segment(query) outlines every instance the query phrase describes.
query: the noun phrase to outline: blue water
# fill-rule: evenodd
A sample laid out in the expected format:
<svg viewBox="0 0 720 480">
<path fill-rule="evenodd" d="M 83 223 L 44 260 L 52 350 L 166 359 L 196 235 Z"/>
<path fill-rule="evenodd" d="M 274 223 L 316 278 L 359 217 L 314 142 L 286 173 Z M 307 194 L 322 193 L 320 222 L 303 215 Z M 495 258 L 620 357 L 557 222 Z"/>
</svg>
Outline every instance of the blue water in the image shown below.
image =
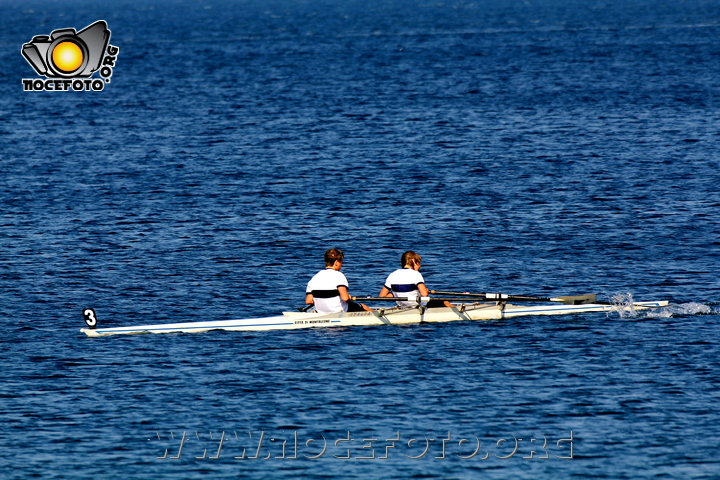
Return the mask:
<svg viewBox="0 0 720 480">
<path fill-rule="evenodd" d="M 0 477 L 4 479 L 291 478 L 444 478 L 720 478 L 717 450 L 720 433 L 720 161 L 720 3 L 704 1 L 493 1 L 461 2 L 304 0 L 67 2 L 2 0 L 0 12 L 0 314 L 6 333 L 0 342 L 0 367 L 5 379 L 0 390 Z M 80 333 L 82 307 L 93 306 L 104 327 L 269 316 L 302 306 L 306 281 L 322 266 L 322 253 L 331 246 L 344 249 L 351 294 L 375 295 L 405 249 L 420 252 L 429 288 L 534 295 L 600 294 L 603 299 L 669 300 L 673 306 L 653 313 L 531 317 L 499 321 L 296 331 L 147 335 L 91 339 Z M 38 77 L 20 53 L 22 44 L 59 28 L 80 28 L 106 19 L 119 52 L 111 80 L 102 92 L 23 92 L 22 79 Z"/>
</svg>

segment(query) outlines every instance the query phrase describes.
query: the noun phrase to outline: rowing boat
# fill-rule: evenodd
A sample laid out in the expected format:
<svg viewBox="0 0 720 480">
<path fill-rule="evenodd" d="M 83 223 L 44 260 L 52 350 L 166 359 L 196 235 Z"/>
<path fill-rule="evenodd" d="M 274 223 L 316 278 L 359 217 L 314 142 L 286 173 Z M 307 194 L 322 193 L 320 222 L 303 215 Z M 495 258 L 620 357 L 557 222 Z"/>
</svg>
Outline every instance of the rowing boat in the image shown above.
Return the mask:
<svg viewBox="0 0 720 480">
<path fill-rule="evenodd" d="M 281 330 L 320 327 L 338 327 L 404 324 L 503 319 L 522 316 L 579 314 L 579 313 L 616 311 L 620 308 L 639 310 L 662 307 L 667 305 L 668 301 L 649 301 L 620 306 L 610 304 L 596 303 L 573 305 L 518 305 L 502 302 L 480 302 L 459 304 L 452 307 L 428 308 L 422 306 L 406 308 L 397 307 L 376 309 L 371 311 L 326 314 L 299 312 L 285 312 L 280 316 L 261 318 L 226 320 L 104 328 L 98 328 L 95 313 L 92 309 L 84 309 L 84 315 L 90 328 L 82 328 L 81 332 L 93 337 L 121 334 L 192 332 L 205 332 L 211 330 L 248 331 Z"/>
</svg>

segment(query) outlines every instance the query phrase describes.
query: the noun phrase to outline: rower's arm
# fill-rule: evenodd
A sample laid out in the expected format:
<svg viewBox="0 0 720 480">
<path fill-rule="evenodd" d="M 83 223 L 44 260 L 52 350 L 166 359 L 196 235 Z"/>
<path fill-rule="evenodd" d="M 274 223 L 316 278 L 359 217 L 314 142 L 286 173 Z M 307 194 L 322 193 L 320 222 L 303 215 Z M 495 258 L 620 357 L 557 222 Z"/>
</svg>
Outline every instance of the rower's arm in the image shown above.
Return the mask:
<svg viewBox="0 0 720 480">
<path fill-rule="evenodd" d="M 311 293 L 307 293 L 305 299 L 306 304 L 310 305 L 314 304 L 314 298 L 312 294 Z"/>
<path fill-rule="evenodd" d="M 425 297 L 429 296 L 429 292 L 425 284 L 423 283 L 419 283 L 417 286 L 421 296 Z"/>
<path fill-rule="evenodd" d="M 351 300 L 347 287 L 343 286 L 338 286 L 337 289 L 339 293 L 340 298 L 345 302 L 347 302 Z"/>
<path fill-rule="evenodd" d="M 379 294 L 379 297 L 392 297 L 393 295 L 391 291 L 385 286 L 383 286 Z"/>
</svg>

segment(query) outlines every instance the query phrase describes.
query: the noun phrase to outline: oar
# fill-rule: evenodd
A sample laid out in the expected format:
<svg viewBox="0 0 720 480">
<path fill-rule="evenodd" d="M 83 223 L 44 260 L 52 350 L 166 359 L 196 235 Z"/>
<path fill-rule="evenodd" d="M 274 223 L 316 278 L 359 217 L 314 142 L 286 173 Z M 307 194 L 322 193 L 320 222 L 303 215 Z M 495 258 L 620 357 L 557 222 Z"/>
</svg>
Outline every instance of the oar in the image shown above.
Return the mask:
<svg viewBox="0 0 720 480">
<path fill-rule="evenodd" d="M 351 300 L 361 302 L 384 301 L 388 301 L 397 302 L 401 301 L 417 303 L 428 302 L 432 300 L 447 302 L 465 303 L 486 300 L 499 301 L 511 300 L 526 301 L 560 301 L 557 299 L 530 297 L 512 296 L 502 295 L 502 299 L 498 298 L 472 297 L 455 297 L 451 296 L 445 297 L 386 297 L 351 297 Z M 567 301 L 565 302 L 569 304 L 580 304 Z M 581 297 L 572 297 L 576 299 Z"/>
<path fill-rule="evenodd" d="M 517 301 L 541 301 L 558 302 L 571 305 L 590 304 L 596 303 L 596 294 L 590 294 L 574 296 L 551 297 L 538 297 L 515 295 L 509 295 L 497 293 L 480 293 L 458 292 L 440 291 L 432 290 L 428 293 L 442 295 L 448 295 L 469 297 L 486 300 Z"/>
<path fill-rule="evenodd" d="M 394 297 L 351 297 L 351 300 L 364 302 L 365 301 L 391 301 L 395 302 L 399 301 L 414 302 L 427 302 L 431 300 L 435 300 L 453 302 L 467 302 L 473 300 L 466 297 Z"/>
</svg>

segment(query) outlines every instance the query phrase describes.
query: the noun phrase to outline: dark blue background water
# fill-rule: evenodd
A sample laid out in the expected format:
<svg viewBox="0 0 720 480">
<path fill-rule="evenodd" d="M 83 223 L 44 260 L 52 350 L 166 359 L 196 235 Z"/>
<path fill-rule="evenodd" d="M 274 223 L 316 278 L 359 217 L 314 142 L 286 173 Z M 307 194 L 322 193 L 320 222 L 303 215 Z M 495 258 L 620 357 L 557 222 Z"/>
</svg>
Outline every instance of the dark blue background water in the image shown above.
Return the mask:
<svg viewBox="0 0 720 480">
<path fill-rule="evenodd" d="M 720 3 L 703 1 L 533 1 L 425 2 L 409 0 L 46 2 L 0 2 L 0 312 L 5 332 L 0 343 L 3 384 L 0 394 L 0 478 L 24 478 L 720 478 L 717 450 L 720 434 L 719 281 Z M 433 325 L 271 332 L 219 332 L 89 339 L 80 333 L 82 307 L 94 306 L 104 326 L 269 316 L 302 305 L 305 283 L 322 265 L 322 253 L 329 247 L 342 248 L 352 294 L 375 294 L 403 251 L 411 248 L 424 256 L 423 272 L 430 287 L 536 295 L 631 294 L 638 300 L 667 299 L 676 305 L 651 315 L 596 314 Z M 21 79 L 37 76 L 19 52 L 23 43 L 59 28 L 80 28 L 105 19 L 120 51 L 112 79 L 103 92 L 23 92 Z M 282 440 L 288 449 L 298 434 L 298 460 L 282 458 Z M 332 456 L 381 457 L 399 434 L 387 460 L 339 459 Z M 187 435 L 180 460 L 155 458 L 177 454 L 183 432 Z M 219 459 L 195 459 L 216 455 L 222 431 L 227 437 Z M 305 459 L 320 452 L 323 435 L 329 447 L 320 459 Z M 260 459 L 234 459 L 255 454 L 262 434 Z M 567 457 L 571 432 L 574 459 Z"/>
</svg>

